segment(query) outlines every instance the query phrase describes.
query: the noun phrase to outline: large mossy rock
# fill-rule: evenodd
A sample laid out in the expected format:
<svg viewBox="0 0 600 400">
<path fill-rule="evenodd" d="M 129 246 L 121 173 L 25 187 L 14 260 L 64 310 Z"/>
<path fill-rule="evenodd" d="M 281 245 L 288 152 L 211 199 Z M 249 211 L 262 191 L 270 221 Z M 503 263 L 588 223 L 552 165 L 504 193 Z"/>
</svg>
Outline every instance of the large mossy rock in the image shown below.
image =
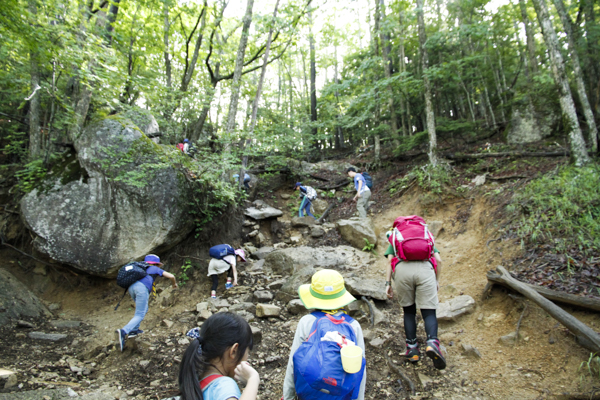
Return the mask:
<svg viewBox="0 0 600 400">
<path fill-rule="evenodd" d="M 365 239 L 371 244 L 375 245 L 377 242 L 377 237 L 374 230 L 373 225 L 371 220 L 367 218 L 358 218 L 357 217 L 344 220 L 338 220 L 336 223 L 336 227 L 343 239 L 349 242 L 353 246 L 360 249 L 363 249 L 367 243 Z"/>
<path fill-rule="evenodd" d="M 531 105 L 513 109 L 510 124 L 507 135 L 507 142 L 513 144 L 523 144 L 536 142 L 552 134 L 552 126 L 556 123 L 555 118 L 552 113 L 535 110 Z"/>
<path fill-rule="evenodd" d="M 47 317 L 51 315 L 49 311 L 35 295 L 23 284 L 15 278 L 12 274 L 5 270 L 0 269 L 0 327 L 4 326 L 12 320 L 16 320 L 25 317 Z"/>
<path fill-rule="evenodd" d="M 34 243 L 37 249 L 54 259 L 94 275 L 110 277 L 114 276 L 121 265 L 150 253 L 160 251 L 175 245 L 190 233 L 194 226 L 186 208 L 187 201 L 192 195 L 182 171 L 174 166 L 178 157 L 184 157 L 173 147 L 156 145 L 130 120 L 117 115 L 89 125 L 74 143 L 78 155 L 71 164 L 79 167 L 79 174 L 70 174 L 68 179 L 55 174 L 50 183 L 47 179 L 45 186 L 34 190 L 21 200 L 22 218 L 36 236 Z"/>
</svg>

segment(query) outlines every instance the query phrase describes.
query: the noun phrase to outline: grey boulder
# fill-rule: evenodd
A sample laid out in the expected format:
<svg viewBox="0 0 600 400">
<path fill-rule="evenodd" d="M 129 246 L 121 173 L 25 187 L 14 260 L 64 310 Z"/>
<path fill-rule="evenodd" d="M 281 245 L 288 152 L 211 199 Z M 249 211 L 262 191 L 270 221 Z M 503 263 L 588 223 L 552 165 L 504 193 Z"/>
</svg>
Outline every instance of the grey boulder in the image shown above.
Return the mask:
<svg viewBox="0 0 600 400">
<path fill-rule="evenodd" d="M 0 327 L 9 323 L 11 319 L 16 320 L 23 317 L 34 317 L 51 316 L 50 312 L 33 293 L 10 273 L 6 270 L 0 269 Z"/>
<path fill-rule="evenodd" d="M 293 217 L 291 221 L 291 226 L 295 228 L 302 227 L 309 227 L 314 225 L 316 221 L 313 217 L 307 216 L 303 217 Z"/>
<path fill-rule="evenodd" d="M 356 297 L 367 296 L 379 300 L 385 301 L 387 298 L 385 286 L 385 281 L 382 279 L 377 279 L 362 277 L 352 277 L 344 280 L 348 291 Z"/>
<path fill-rule="evenodd" d="M 377 239 L 371 220 L 367 218 L 349 218 L 351 219 L 337 221 L 336 227 L 343 239 L 349 242 L 353 246 L 360 249 L 364 248 L 366 244 L 365 238 L 371 244 L 377 244 Z"/>
<path fill-rule="evenodd" d="M 97 276 L 114 277 L 119 267 L 130 261 L 138 259 L 158 249 L 164 250 L 178 243 L 190 233 L 194 226 L 183 200 L 192 196 L 183 172 L 175 168 L 172 160 L 181 156 L 174 147 L 161 146 L 154 143 L 128 119 L 116 116 L 89 125 L 74 142 L 78 157 L 70 161 L 63 171 L 48 178 L 44 188 L 36 188 L 21 200 L 22 219 L 36 236 L 34 243 L 37 250 L 60 262 Z"/>
<path fill-rule="evenodd" d="M 470 296 L 466 295 L 461 295 L 450 300 L 446 302 L 440 303 L 437 310 L 437 319 L 444 321 L 453 321 L 460 316 L 472 312 L 475 308 L 475 303 L 474 299 Z"/>
<path fill-rule="evenodd" d="M 316 248 L 304 246 L 276 250 L 267 255 L 265 259 L 265 269 L 269 269 L 274 273 L 278 275 L 288 276 L 301 269 L 307 267 L 311 267 L 317 269 L 327 268 L 332 269 L 344 269 L 367 265 L 370 261 L 371 257 L 369 253 L 362 252 L 348 246 L 326 247 L 320 247 Z"/>
<path fill-rule="evenodd" d="M 268 205 L 264 201 L 260 200 L 253 201 L 253 206 L 248 208 L 244 211 L 244 215 L 257 220 L 262 220 L 270 218 L 279 217 L 283 215 L 282 211 Z"/>
</svg>

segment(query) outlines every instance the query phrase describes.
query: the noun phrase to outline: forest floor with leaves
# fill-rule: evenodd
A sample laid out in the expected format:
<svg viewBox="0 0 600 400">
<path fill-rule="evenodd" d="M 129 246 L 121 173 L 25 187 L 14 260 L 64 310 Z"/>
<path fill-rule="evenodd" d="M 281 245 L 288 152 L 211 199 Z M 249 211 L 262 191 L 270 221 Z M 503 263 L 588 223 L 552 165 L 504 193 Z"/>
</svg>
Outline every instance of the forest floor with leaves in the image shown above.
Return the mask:
<svg viewBox="0 0 600 400">
<path fill-rule="evenodd" d="M 386 319 L 374 327 L 365 319 L 360 321 L 366 336 L 382 339 L 367 347 L 367 398 L 521 399 L 572 398 L 600 386 L 580 366 L 590 357 L 569 332 L 534 304 L 501 288 L 494 289 L 487 298 L 481 298 L 486 284 L 486 272 L 498 265 L 505 265 L 533 283 L 544 283 L 544 270 L 552 265 L 564 265 L 565 260 L 552 254 L 551 248 L 521 249 L 520 242 L 507 227 L 509 220 L 504 208 L 514 192 L 531 179 L 567 161 L 563 158 L 549 158 L 541 161 L 526 159 L 487 160 L 455 166 L 454 190 L 433 197 L 415 183 L 401 194 L 390 192 L 390 188 L 410 170 L 410 162 L 394 162 L 377 170 L 370 212 L 380 240 L 375 250 L 380 256 L 385 251 L 384 233 L 397 215 L 418 214 L 429 220 L 443 221 L 443 228 L 436 241 L 444 262 L 439 301 L 445 301 L 460 294 L 468 294 L 476 300 L 476 311 L 451 322 L 440 322 L 439 336 L 447 352 L 448 369 L 439 372 L 426 357 L 415 366 L 404 360 L 404 333 L 401 310 L 395 301 L 374 302 Z M 123 354 L 114 345 L 114 330 L 126 323 L 133 313 L 133 303 L 127 296 L 118 312 L 112 310 L 123 292 L 111 281 L 74 276 L 62 269 L 48 270 L 45 276 L 34 274 L 31 261 L 7 248 L 0 248 L 3 266 L 35 290 L 43 289 L 45 302 L 55 305 L 54 319 L 81 321 L 77 328 L 56 328 L 48 321 L 29 321 L 34 327 L 11 327 L 0 330 L 0 367 L 17 370 L 19 378 L 18 386 L 0 390 L 0 395 L 35 389 L 71 388 L 78 393 L 101 393 L 109 398 L 163 399 L 177 394 L 177 374 L 182 355 L 188 343 L 185 332 L 196 325 L 196 304 L 207 300 L 210 284 L 203 271 L 195 270 L 186 285 L 177 290 L 168 289 L 165 281 L 159 285 L 164 289 L 152 303 L 143 324 L 144 334 L 128 341 Z M 261 374 L 260 400 L 280 398 L 289 351 L 296 325 L 301 316 L 290 313 L 282 302 L 272 301 L 284 310 L 279 318 L 256 319 L 250 324 L 260 329 L 262 338 L 251 353 L 251 362 Z M 240 286 L 223 295 L 231 307 L 242 303 L 256 290 L 269 290 L 278 277 L 253 272 L 250 265 L 240 267 Z M 351 216 L 355 209 L 351 191 L 330 198 L 339 203 L 330 216 L 329 221 Z M 66 338 L 53 342 L 29 339 L 31 330 L 67 334 Z M 596 314 L 567 308 L 574 315 L 597 331 L 600 327 Z M 476 187 L 471 180 L 486 173 L 492 176 L 527 176 L 523 178 L 492 180 Z M 368 268 L 374 277 L 384 278 L 386 260 L 381 256 Z M 414 395 L 395 372 L 399 366 L 416 386 Z M 329 245 L 347 244 L 338 235 L 333 233 L 323 239 Z M 515 331 L 517 324 L 519 328 L 518 340 L 508 343 L 501 338 Z M 319 171 L 322 177 L 338 181 L 343 175 Z M 564 282 L 563 290 L 578 292 L 576 282 Z M 424 342 L 422 321 L 419 326 L 419 341 Z M 464 350 L 469 346 L 476 349 L 480 357 Z M 360 158 L 347 161 L 360 165 Z M 523 265 L 538 266 L 523 270 Z"/>
</svg>

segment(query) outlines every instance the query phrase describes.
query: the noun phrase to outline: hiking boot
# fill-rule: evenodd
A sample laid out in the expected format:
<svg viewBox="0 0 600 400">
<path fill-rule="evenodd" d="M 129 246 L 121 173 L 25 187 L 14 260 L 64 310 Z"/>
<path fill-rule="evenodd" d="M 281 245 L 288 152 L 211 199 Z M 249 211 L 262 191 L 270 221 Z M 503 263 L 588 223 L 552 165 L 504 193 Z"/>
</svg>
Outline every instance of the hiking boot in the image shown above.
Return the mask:
<svg viewBox="0 0 600 400">
<path fill-rule="evenodd" d="M 228 281 L 225 285 L 225 289 L 228 290 L 226 289 L 231 289 L 233 287 L 233 283 L 229 282 Z"/>
<path fill-rule="evenodd" d="M 117 331 L 116 329 L 116 339 L 121 352 L 123 351 L 124 346 L 126 338 L 126 334 L 125 333 L 122 329 L 118 329 Z"/>
<path fill-rule="evenodd" d="M 144 331 L 140 329 L 136 329 L 138 330 L 131 331 L 128 335 L 128 338 L 132 338 L 142 334 L 144 333 Z"/>
<path fill-rule="evenodd" d="M 445 369 L 446 365 L 446 361 L 443 355 L 442 356 L 442 351 L 440 347 L 440 343 L 438 339 L 431 339 L 427 341 L 426 354 L 428 357 L 432 359 L 435 368 L 440 370 Z"/>
<path fill-rule="evenodd" d="M 210 297 L 214 299 L 215 299 L 217 298 L 216 293 L 216 291 L 211 291 L 211 293 Z"/>
<path fill-rule="evenodd" d="M 420 354 L 417 341 L 416 339 L 412 340 L 406 340 L 406 349 L 405 356 L 408 360 L 409 362 L 413 363 L 417 363 L 420 359 Z"/>
</svg>

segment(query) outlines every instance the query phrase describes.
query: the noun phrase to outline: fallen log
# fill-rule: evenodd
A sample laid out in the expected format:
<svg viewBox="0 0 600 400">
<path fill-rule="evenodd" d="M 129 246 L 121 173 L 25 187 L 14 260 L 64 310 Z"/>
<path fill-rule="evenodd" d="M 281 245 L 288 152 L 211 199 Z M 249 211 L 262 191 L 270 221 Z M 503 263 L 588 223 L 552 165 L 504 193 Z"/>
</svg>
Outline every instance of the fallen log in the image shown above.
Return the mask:
<svg viewBox="0 0 600 400">
<path fill-rule="evenodd" d="M 477 154 L 456 154 L 450 153 L 442 154 L 444 158 L 455 160 L 464 160 L 477 159 L 499 157 L 556 157 L 569 156 L 569 151 L 565 150 L 560 151 L 542 152 L 522 152 L 518 151 L 510 152 L 483 153 Z"/>
<path fill-rule="evenodd" d="M 321 216 L 316 222 L 317 224 L 321 224 L 326 217 L 328 216 L 332 209 L 336 207 L 337 205 L 337 203 L 331 203 L 325 211 Z"/>
<path fill-rule="evenodd" d="M 510 175 L 506 176 L 495 177 L 491 176 L 487 176 L 486 179 L 493 180 L 500 180 L 517 179 L 521 179 L 528 178 L 528 176 L 524 175 Z"/>
<path fill-rule="evenodd" d="M 344 180 L 343 181 L 339 181 L 330 186 L 322 186 L 316 187 L 316 189 L 323 190 L 327 190 L 336 189 L 347 185 L 353 182 L 344 178 Z"/>
<path fill-rule="evenodd" d="M 526 284 L 517 280 L 502 266 L 498 266 L 496 270 L 487 271 L 487 278 L 495 283 L 500 283 L 507 286 L 521 294 L 538 305 L 554 318 L 570 330 L 574 335 L 582 338 L 583 340 L 578 341 L 582 346 L 595 353 L 600 352 L 600 335 L 570 314 L 568 313 L 533 289 Z"/>
<path fill-rule="evenodd" d="M 327 182 L 329 181 L 329 179 L 321 177 L 315 174 L 311 174 L 313 173 L 309 174 L 309 176 L 315 179 Z"/>
<path fill-rule="evenodd" d="M 589 310 L 600 312 L 600 299 L 596 299 L 582 296 L 565 293 L 539 286 L 525 283 L 521 283 L 541 294 L 546 299 Z M 495 275 L 491 275 L 488 273 L 487 277 L 489 282 L 507 286 L 503 281 L 498 279 Z"/>
<path fill-rule="evenodd" d="M 416 392 L 416 388 L 414 383 L 399 365 L 395 365 L 392 361 L 388 355 L 386 351 L 384 351 L 384 355 L 389 366 L 393 370 L 400 376 L 403 382 L 408 388 L 407 392 L 414 396 Z"/>
</svg>

